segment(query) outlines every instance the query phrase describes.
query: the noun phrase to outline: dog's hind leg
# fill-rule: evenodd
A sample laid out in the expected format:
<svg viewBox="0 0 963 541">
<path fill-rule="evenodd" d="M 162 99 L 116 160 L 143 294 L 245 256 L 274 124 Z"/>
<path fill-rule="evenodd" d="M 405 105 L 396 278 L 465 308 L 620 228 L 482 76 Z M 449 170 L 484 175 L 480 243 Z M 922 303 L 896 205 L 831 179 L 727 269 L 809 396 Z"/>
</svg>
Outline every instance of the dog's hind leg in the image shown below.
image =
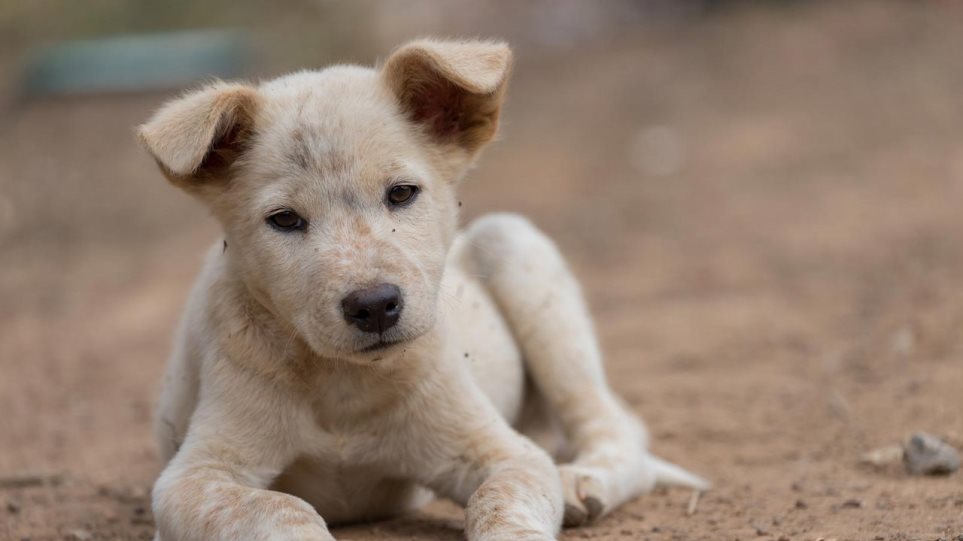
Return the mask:
<svg viewBox="0 0 963 541">
<path fill-rule="evenodd" d="M 646 431 L 641 421 L 630 412 L 608 386 L 591 320 L 579 286 L 554 244 L 523 217 L 501 214 L 484 217 L 471 224 L 466 232 L 473 270 L 487 286 L 510 324 L 525 358 L 526 366 L 537 388 L 561 423 L 573 455 L 572 462 L 559 466 L 566 493 L 566 525 L 575 525 L 596 519 L 632 497 L 649 490 L 659 481 L 679 484 L 700 485 L 702 480 L 648 454 Z"/>
</svg>

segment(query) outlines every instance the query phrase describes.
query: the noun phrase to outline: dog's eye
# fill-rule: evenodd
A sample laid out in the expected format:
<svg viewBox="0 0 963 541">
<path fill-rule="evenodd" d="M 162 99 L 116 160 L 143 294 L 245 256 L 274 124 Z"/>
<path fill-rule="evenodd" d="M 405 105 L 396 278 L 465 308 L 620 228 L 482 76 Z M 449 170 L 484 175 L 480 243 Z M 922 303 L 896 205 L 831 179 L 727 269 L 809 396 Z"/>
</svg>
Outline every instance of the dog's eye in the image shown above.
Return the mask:
<svg viewBox="0 0 963 541">
<path fill-rule="evenodd" d="M 417 186 L 405 184 L 401 184 L 390 187 L 388 190 L 386 196 L 387 201 L 390 206 L 400 206 L 408 204 L 414 200 L 418 193 L 419 189 Z"/>
<path fill-rule="evenodd" d="M 287 232 L 287 231 L 302 230 L 306 228 L 307 222 L 292 210 L 283 210 L 270 215 L 266 220 L 276 229 Z"/>
</svg>

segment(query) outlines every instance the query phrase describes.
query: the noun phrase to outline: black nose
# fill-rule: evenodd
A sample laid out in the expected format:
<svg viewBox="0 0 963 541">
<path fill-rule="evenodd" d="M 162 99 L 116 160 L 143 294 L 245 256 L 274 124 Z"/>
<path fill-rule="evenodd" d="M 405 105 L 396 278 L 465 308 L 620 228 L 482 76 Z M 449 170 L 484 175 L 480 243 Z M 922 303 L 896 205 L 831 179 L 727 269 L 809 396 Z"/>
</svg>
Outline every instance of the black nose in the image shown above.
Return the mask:
<svg viewBox="0 0 963 541">
<path fill-rule="evenodd" d="M 395 325 L 399 318 L 403 307 L 403 303 L 400 289 L 394 284 L 381 284 L 369 288 L 357 290 L 351 293 L 342 300 L 343 313 L 346 320 L 364 332 L 382 333 Z"/>
</svg>

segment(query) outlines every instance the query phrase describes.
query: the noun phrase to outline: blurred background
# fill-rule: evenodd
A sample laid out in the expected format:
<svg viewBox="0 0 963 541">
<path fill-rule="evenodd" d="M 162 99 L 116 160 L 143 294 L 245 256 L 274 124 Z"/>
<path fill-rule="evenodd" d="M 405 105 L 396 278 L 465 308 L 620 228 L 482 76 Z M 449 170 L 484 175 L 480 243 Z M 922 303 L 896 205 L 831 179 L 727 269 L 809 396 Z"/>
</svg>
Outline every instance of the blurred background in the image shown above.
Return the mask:
<svg viewBox="0 0 963 541">
<path fill-rule="evenodd" d="M 336 62 L 374 63 L 406 39 L 421 35 L 499 37 L 511 41 L 518 58 L 499 140 L 463 185 L 464 219 L 497 209 L 524 212 L 557 240 L 584 283 L 606 354 L 612 385 L 650 425 L 656 452 L 712 479 L 716 486 L 692 508 L 687 491 L 663 490 L 640 498 L 590 528 L 564 533 L 563 539 L 952 539 L 963 534 L 963 477 L 910 476 L 888 450 L 921 429 L 963 447 L 963 5 L 952 1 L 494 0 L 274 1 L 6 0 L 0 11 L 0 538 L 18 540 L 151 539 L 149 489 L 160 468 L 149 432 L 150 415 L 173 328 L 205 247 L 218 238 L 217 227 L 200 206 L 166 182 L 132 136 L 134 128 L 165 100 L 211 76 L 259 79 Z M 441 502 L 412 517 L 337 530 L 338 539 L 461 539 L 459 511 Z"/>
</svg>

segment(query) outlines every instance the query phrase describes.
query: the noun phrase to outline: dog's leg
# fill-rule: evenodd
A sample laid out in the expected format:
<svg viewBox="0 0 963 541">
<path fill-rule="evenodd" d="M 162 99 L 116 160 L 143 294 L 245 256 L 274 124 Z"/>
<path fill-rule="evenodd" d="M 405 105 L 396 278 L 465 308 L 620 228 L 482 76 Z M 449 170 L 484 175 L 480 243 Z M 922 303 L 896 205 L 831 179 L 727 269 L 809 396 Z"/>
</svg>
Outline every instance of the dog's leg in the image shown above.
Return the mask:
<svg viewBox="0 0 963 541">
<path fill-rule="evenodd" d="M 666 468 L 646 452 L 647 436 L 644 426 L 622 403 L 610 389 L 606 381 L 601 356 L 588 311 L 578 284 L 553 243 L 525 219 L 511 215 L 493 215 L 477 220 L 466 232 L 474 270 L 487 285 L 513 329 L 534 382 L 560 420 L 573 451 L 574 461 L 560 467 L 566 498 L 565 525 L 575 525 L 598 518 L 630 498 L 651 489 Z M 699 478 L 683 476 L 682 481 L 698 484 Z"/>
<path fill-rule="evenodd" d="M 265 489 L 298 453 L 299 417 L 281 395 L 264 397 L 266 391 L 233 379 L 222 386 L 231 390 L 206 388 L 208 396 L 217 395 L 217 400 L 207 400 L 202 396 L 183 444 L 156 482 L 153 492 L 153 507 L 157 530 L 155 541 L 240 541 L 244 540 L 273 541 L 291 540 L 334 541 L 324 521 L 308 503 L 294 496 Z"/>
<path fill-rule="evenodd" d="M 421 397 L 412 392 L 411 399 L 417 410 L 406 414 L 406 425 L 397 440 L 407 442 L 396 448 L 404 453 L 394 461 L 400 469 L 409 471 L 413 478 L 441 495 L 465 506 L 465 530 L 468 541 L 554 541 L 562 523 L 564 509 L 562 489 L 557 469 L 546 452 L 513 430 L 467 374 L 438 376 L 449 368 L 441 365 L 423 388 Z"/>
</svg>

